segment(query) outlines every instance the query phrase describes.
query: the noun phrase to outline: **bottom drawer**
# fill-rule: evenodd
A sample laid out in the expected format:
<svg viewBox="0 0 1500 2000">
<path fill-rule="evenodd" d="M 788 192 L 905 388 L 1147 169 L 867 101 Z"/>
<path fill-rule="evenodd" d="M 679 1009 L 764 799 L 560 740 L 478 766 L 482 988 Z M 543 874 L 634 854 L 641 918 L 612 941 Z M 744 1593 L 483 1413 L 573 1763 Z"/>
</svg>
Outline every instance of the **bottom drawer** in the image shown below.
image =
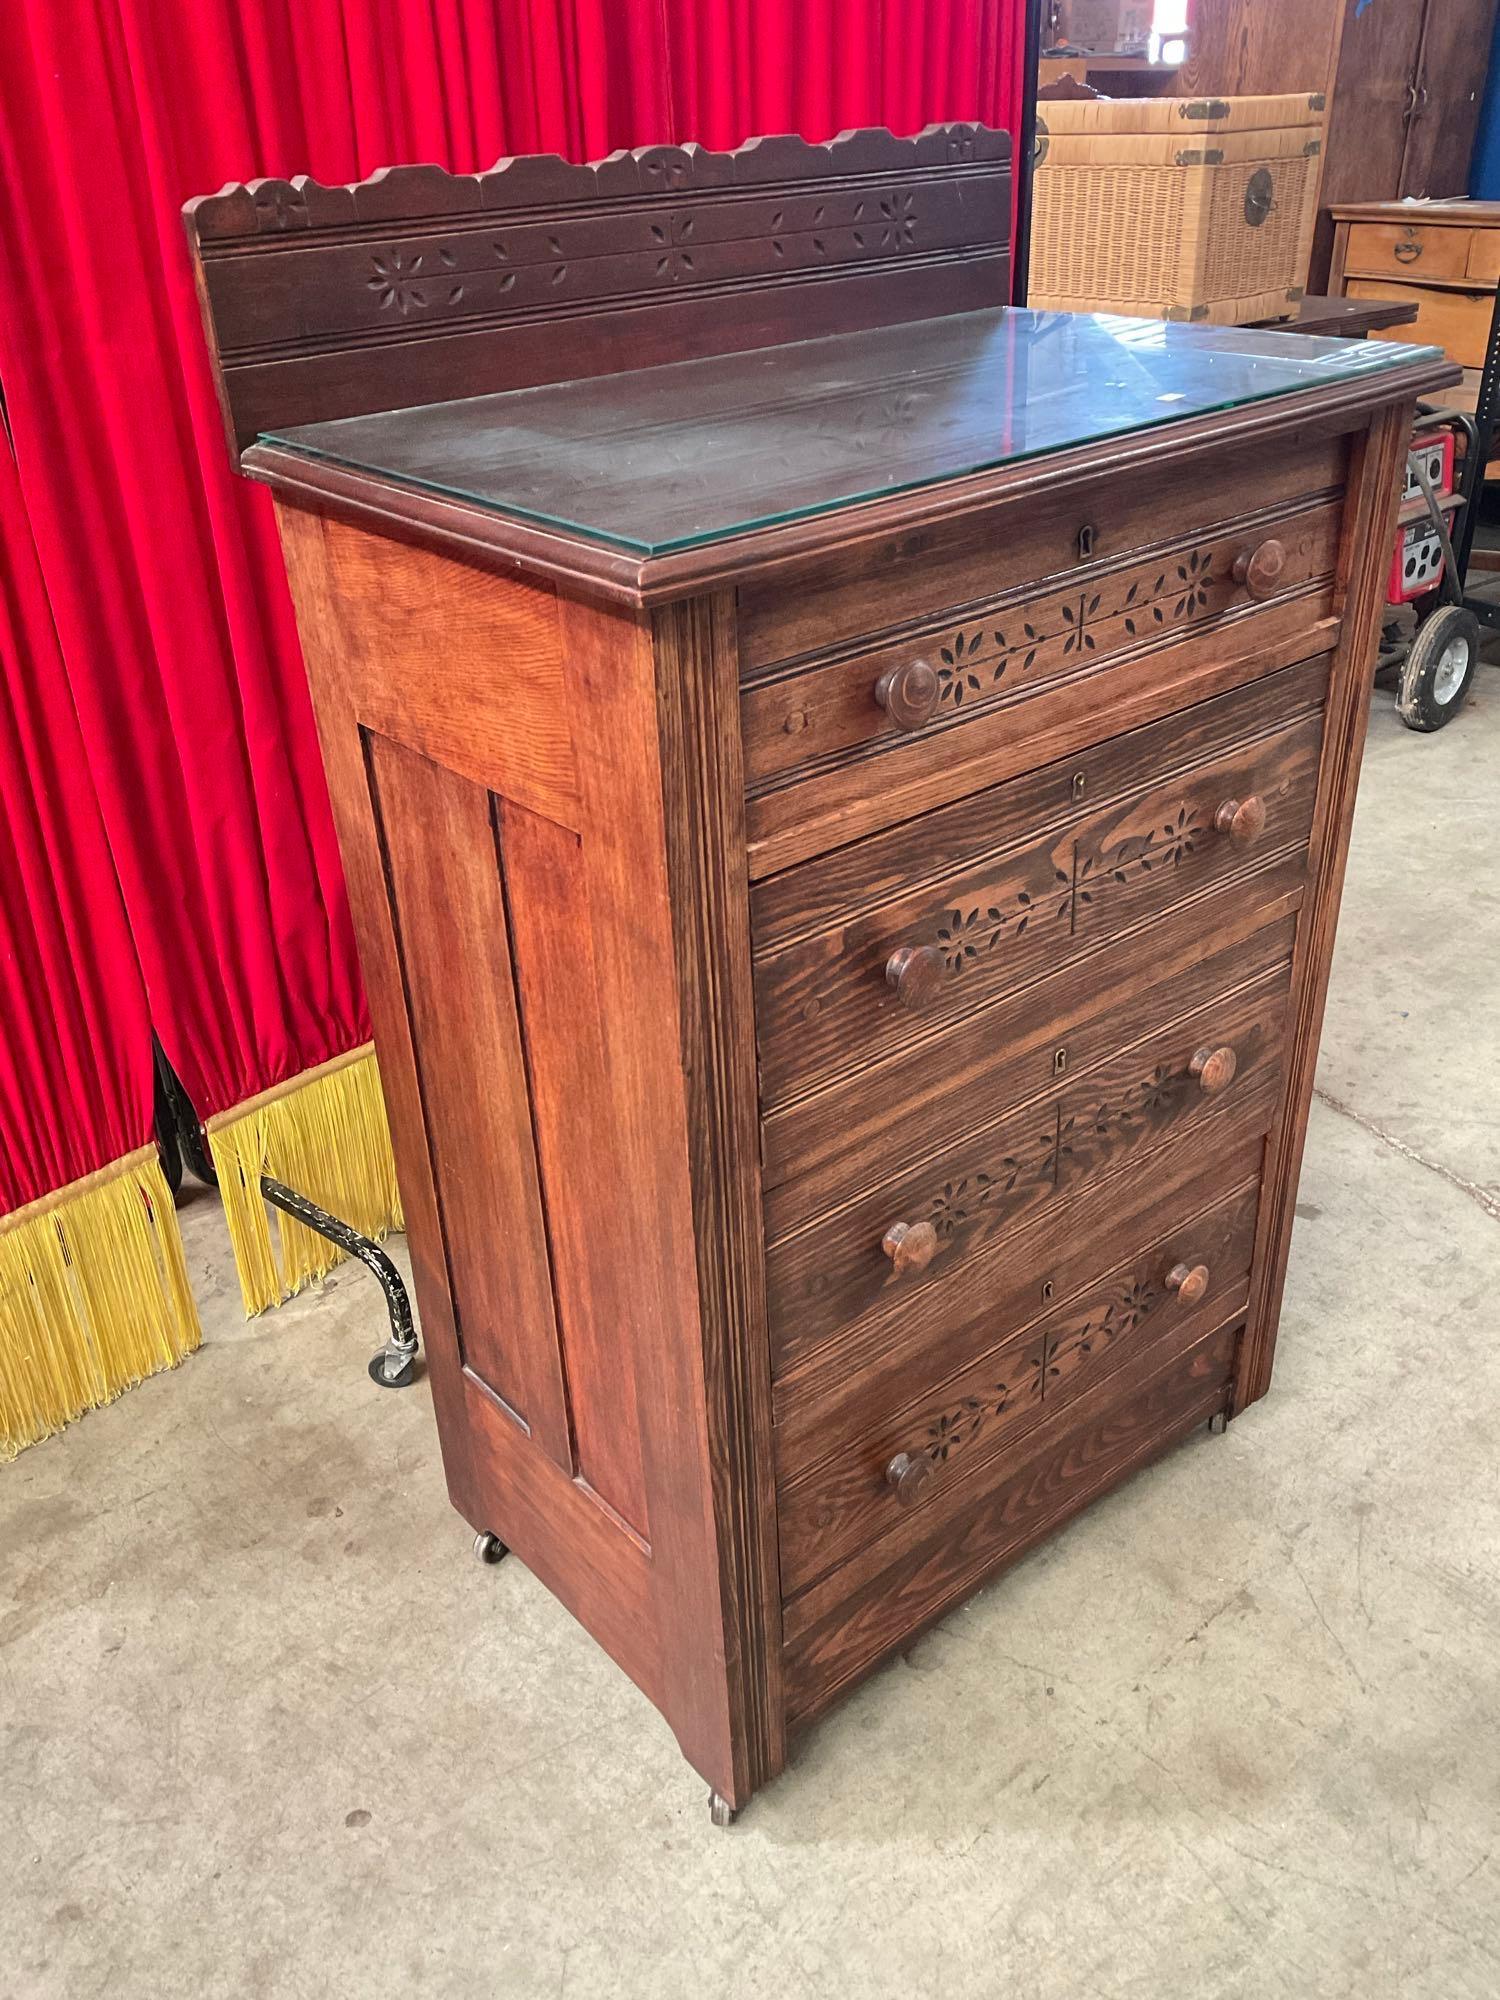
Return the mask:
<svg viewBox="0 0 1500 2000">
<path fill-rule="evenodd" d="M 1087 1283 L 1069 1288 L 1064 1299 L 918 1396 L 887 1396 L 872 1409 L 862 1397 L 829 1414 L 822 1425 L 823 1456 L 782 1479 L 778 1507 L 782 1589 L 790 1598 L 880 1535 L 922 1536 L 960 1510 L 1024 1448 L 1025 1437 L 1144 1352 L 1178 1350 L 1246 1308 L 1259 1194 L 1258 1177 L 1207 1206 L 1196 1190 L 1156 1222 L 1136 1253 L 1113 1262 L 1101 1257 Z"/>
<path fill-rule="evenodd" d="M 963 1517 L 927 1531 L 885 1537 L 787 1605 L 784 1616 L 784 1671 L 789 1721 L 804 1724 L 895 1646 L 904 1644 L 977 1586 L 1225 1404 L 1241 1322 L 1232 1319 L 1182 1348 L 1153 1348 L 1029 1437 L 1023 1449 L 1001 1461 L 996 1480 L 976 1494 Z"/>
</svg>

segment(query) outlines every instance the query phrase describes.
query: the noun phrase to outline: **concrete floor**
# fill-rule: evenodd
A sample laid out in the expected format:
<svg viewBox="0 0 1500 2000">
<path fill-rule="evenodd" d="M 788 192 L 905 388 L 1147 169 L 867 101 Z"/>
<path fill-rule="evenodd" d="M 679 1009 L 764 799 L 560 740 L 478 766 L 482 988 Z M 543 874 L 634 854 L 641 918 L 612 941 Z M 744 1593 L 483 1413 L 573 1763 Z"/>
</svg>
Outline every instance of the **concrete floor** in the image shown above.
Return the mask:
<svg viewBox="0 0 1500 2000">
<path fill-rule="evenodd" d="M 0 1992 L 20 2000 L 170 2000 L 170 1996 L 730 1996 L 1005 1995 L 1007 2000 L 1492 1998 L 1500 1989 L 1500 1493 L 1496 1480 L 1500 1250 L 1500 915 L 1493 826 L 1500 809 L 1500 680 L 1490 670 L 1466 715 L 1441 737 L 1412 738 L 1377 697 L 1273 1395 L 1217 1441 L 1203 1434 L 1090 1514 L 865 1686 L 730 1833 L 717 1832 L 664 1724 L 517 1562 L 482 1571 L 444 1497 L 426 1389 L 383 1396 L 364 1375 L 383 1320 L 373 1281 L 355 1271 L 254 1325 L 241 1319 L 216 1204 L 200 1193 L 183 1213 L 207 1334 L 201 1355 L 0 1472 Z"/>
</svg>

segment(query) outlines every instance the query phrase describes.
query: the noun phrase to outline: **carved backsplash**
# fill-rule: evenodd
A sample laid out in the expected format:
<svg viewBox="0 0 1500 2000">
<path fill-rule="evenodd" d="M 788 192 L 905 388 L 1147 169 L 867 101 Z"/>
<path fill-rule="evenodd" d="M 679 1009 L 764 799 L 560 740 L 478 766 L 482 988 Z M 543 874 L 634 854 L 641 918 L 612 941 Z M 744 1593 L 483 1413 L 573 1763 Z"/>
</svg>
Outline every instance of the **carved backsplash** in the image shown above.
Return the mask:
<svg viewBox="0 0 1500 2000">
<path fill-rule="evenodd" d="M 309 178 L 256 181 L 192 200 L 184 210 L 230 430 L 239 449 L 265 429 L 584 375 L 1007 302 L 1009 293 L 1010 137 L 979 124 L 932 125 L 911 139 L 865 129 L 817 146 L 791 136 L 755 139 L 730 154 L 664 146 L 618 153 L 586 167 L 543 155 L 504 160 L 487 173 L 455 176 L 431 166 L 393 167 L 351 186 L 326 187 Z"/>
</svg>

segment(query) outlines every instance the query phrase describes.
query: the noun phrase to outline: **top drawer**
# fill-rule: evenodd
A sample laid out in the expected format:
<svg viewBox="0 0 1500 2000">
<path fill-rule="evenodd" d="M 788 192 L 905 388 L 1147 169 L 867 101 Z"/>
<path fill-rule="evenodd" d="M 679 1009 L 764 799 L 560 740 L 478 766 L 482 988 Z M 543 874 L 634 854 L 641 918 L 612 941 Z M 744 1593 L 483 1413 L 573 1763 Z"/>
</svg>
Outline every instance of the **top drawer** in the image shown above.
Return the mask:
<svg viewBox="0 0 1500 2000">
<path fill-rule="evenodd" d="M 962 550 L 917 538 L 890 551 L 888 573 L 784 588 L 779 609 L 757 601 L 758 585 L 741 596 L 742 715 L 750 870 L 756 878 L 1212 694 L 1306 655 L 1331 639 L 1341 516 L 1342 443 L 1293 446 L 1281 459 L 1254 471 L 1221 458 L 1142 498 L 1076 492 L 1070 504 L 1073 563 L 1060 565 L 1055 501 L 1039 523 L 1012 502 L 1006 545 Z M 761 649 L 806 639 L 823 642 L 784 665 L 760 666 Z M 893 614 L 905 623 L 872 630 Z"/>
<path fill-rule="evenodd" d="M 1013 501 L 965 521 L 901 533 L 823 560 L 791 577 L 779 570 L 746 579 L 738 592 L 738 640 L 742 680 L 749 684 L 831 649 L 953 609 L 972 606 L 1047 579 L 1102 571 L 1179 533 L 1205 533 L 1240 519 L 1249 507 L 1276 507 L 1342 491 L 1346 476 L 1347 438 L 1329 437 L 1292 442 L 1268 456 L 1265 450 L 1217 454 L 1201 463 L 1155 471 L 1127 486 L 1116 475 L 1082 479 L 1023 503 Z M 1091 530 L 1093 555 L 1081 565 L 1080 538 Z"/>
<path fill-rule="evenodd" d="M 1482 263 L 1486 232 L 1475 232 L 1467 227 L 1418 222 L 1394 221 L 1350 224 L 1345 251 L 1345 273 L 1372 276 L 1388 275 L 1437 280 L 1459 280 L 1475 275 L 1471 260 L 1478 244 Z"/>
</svg>

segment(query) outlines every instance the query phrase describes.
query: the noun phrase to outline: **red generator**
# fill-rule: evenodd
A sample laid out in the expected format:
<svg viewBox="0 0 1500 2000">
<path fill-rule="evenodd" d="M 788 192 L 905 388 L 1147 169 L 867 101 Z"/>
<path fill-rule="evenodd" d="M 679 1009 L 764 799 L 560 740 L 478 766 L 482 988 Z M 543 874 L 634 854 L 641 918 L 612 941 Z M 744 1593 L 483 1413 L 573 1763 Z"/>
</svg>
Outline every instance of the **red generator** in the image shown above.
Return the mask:
<svg viewBox="0 0 1500 2000">
<path fill-rule="evenodd" d="M 1391 614 L 1387 619 L 1379 666 L 1398 678 L 1397 707 L 1402 720 L 1412 729 L 1429 733 L 1445 725 L 1461 708 L 1478 660 L 1479 622 L 1464 600 L 1463 581 L 1454 547 L 1456 520 L 1469 503 L 1461 473 L 1475 448 L 1471 421 L 1457 411 L 1435 409 L 1419 413 L 1408 453 L 1387 593 Z M 1455 446 L 1461 433 L 1466 448 L 1460 460 Z"/>
</svg>

